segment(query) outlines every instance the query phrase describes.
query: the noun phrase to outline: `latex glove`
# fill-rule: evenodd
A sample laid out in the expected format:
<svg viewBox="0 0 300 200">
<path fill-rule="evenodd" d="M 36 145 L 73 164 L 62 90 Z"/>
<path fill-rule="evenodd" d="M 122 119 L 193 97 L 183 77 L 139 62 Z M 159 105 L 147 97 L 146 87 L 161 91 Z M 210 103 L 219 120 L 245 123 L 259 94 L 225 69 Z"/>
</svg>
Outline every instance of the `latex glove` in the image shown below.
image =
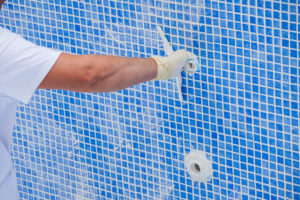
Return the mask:
<svg viewBox="0 0 300 200">
<path fill-rule="evenodd" d="M 177 76 L 181 73 L 182 69 L 185 68 L 186 72 L 190 73 L 194 73 L 196 71 L 194 70 L 187 70 L 191 67 L 187 67 L 193 63 L 197 63 L 197 59 L 195 55 L 192 53 L 185 50 L 179 50 L 167 57 L 152 56 L 152 58 L 156 61 L 158 68 L 158 72 L 157 77 L 153 80 L 165 80 L 173 78 Z"/>
</svg>

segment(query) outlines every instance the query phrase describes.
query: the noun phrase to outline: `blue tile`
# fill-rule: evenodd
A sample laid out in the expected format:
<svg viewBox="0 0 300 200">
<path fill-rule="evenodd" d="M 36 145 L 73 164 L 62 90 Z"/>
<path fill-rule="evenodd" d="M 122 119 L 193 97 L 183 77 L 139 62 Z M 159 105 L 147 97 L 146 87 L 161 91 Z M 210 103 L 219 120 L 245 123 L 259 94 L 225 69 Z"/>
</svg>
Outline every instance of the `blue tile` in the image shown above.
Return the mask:
<svg viewBox="0 0 300 200">
<path fill-rule="evenodd" d="M 131 173 L 132 177 L 139 176 L 139 168 L 129 162 L 140 162 L 139 158 L 150 158 L 141 162 L 146 165 L 162 166 L 151 162 L 153 152 L 169 150 L 161 153 L 171 158 L 177 158 L 177 151 L 184 153 L 184 148 L 199 147 L 203 144 L 209 146 L 204 148 L 220 157 L 213 167 L 222 164 L 232 166 L 233 170 L 227 170 L 227 177 L 238 184 L 248 185 L 251 197 L 268 199 L 272 198 L 291 199 L 299 196 L 293 194 L 294 189 L 298 189 L 299 183 L 291 176 L 281 177 L 285 182 L 278 180 L 275 172 L 270 177 L 267 172 L 262 172 L 266 164 L 272 168 L 275 162 L 286 165 L 287 172 L 291 166 L 299 167 L 299 157 L 296 153 L 299 149 L 294 140 L 285 132 L 289 123 L 288 132 L 297 135 L 295 128 L 299 126 L 298 118 L 297 89 L 294 83 L 298 83 L 297 38 L 297 1 L 283 2 L 238 0 L 234 1 L 205 2 L 204 16 L 198 19 L 185 11 L 190 1 L 180 1 L 166 3 L 145 1 L 129 2 L 102 1 L 93 6 L 95 2 L 62 1 L 53 3 L 21 2 L 8 3 L 8 9 L 14 12 L 15 22 L 7 18 L 0 20 L 0 24 L 6 24 L 11 30 L 20 32 L 29 40 L 41 45 L 80 54 L 93 53 L 139 56 L 158 54 L 161 50 L 147 45 L 147 39 L 137 37 L 145 33 L 136 29 L 154 29 L 156 24 L 164 24 L 164 30 L 175 49 L 192 46 L 194 52 L 201 56 L 201 73 L 193 77 L 186 77 L 183 82 L 184 95 L 191 95 L 186 106 L 179 102 L 176 97 L 173 84 L 155 82 L 155 87 L 148 91 L 149 85 L 143 85 L 141 93 L 138 89 L 124 90 L 121 96 L 109 95 L 101 96 L 101 100 L 76 93 L 71 99 L 64 99 L 58 91 L 49 94 L 39 93 L 41 97 L 46 96 L 54 101 L 42 100 L 42 105 L 52 104 L 44 107 L 48 112 L 46 116 L 62 124 L 60 128 L 66 128 L 86 136 L 80 144 L 80 148 L 98 153 L 87 152 L 85 163 L 92 163 L 101 153 L 116 158 L 122 157 L 123 170 L 117 168 L 118 174 L 128 168 L 132 168 Z M 212 188 L 224 195 L 233 198 L 233 190 L 243 190 L 231 184 L 223 186 L 220 180 L 215 178 L 213 184 L 206 187 L 202 186 L 198 191 L 192 189 L 191 182 L 173 175 L 174 189 L 170 194 L 175 198 L 196 198 L 200 193 L 205 198 L 220 199 L 224 196 L 215 195 Z M 127 191 L 129 196 L 142 199 L 148 191 L 143 185 L 147 185 L 154 189 L 153 176 L 144 177 L 149 183 L 139 181 L 138 177 L 115 182 L 116 173 L 110 173 L 103 181 L 109 191 L 97 193 L 110 198 L 117 194 L 121 197 L 126 195 L 122 188 Z M 115 47 L 119 43 L 107 37 L 104 23 L 121 23 L 131 28 L 131 37 L 128 41 L 135 40 L 139 43 Z M 159 142 L 152 141 L 150 132 L 145 130 L 146 124 L 152 125 L 142 109 L 147 105 L 160 111 L 156 117 L 164 121 L 159 125 L 164 134 L 174 136 Z M 126 131 L 125 138 L 131 142 L 133 149 L 123 149 L 121 155 L 104 149 L 112 149 L 117 146 L 110 143 L 110 136 L 98 132 L 116 134 L 112 129 L 116 127 L 121 131 Z M 27 119 L 42 123 L 44 118 L 32 109 L 20 110 L 21 114 L 17 114 L 17 124 L 25 125 Z M 149 9 L 154 14 L 141 24 L 138 19 L 143 19 L 147 10 L 143 4 L 151 5 Z M 178 171 L 170 158 L 162 160 L 169 165 L 170 171 Z M 200 25 L 191 25 L 187 21 L 199 20 Z M 226 153 L 221 149 L 225 146 L 232 151 Z M 249 181 L 240 179 L 249 173 Z M 34 16 L 21 21 L 28 13 Z M 99 24 L 94 24 L 93 17 L 99 20 Z M 75 105 L 81 107 L 80 114 L 76 109 Z M 94 174 L 101 173 L 95 167 Z M 240 173 L 237 169 L 245 169 L 244 173 Z M 45 12 L 36 9 L 36 7 L 43 8 Z M 34 192 L 28 187 L 24 191 Z M 114 117 L 107 117 L 114 111 Z M 280 186 L 287 188 L 284 193 Z M 138 186 L 128 186 L 129 182 Z M 21 196 L 29 196 L 21 191 Z M 261 173 L 267 173 L 262 179 Z M 21 32 L 19 27 L 26 27 Z M 95 46 L 94 41 L 101 41 Z M 152 197 L 157 192 L 151 191 Z M 226 171 L 221 165 L 220 170 Z M 194 7 L 192 12 L 198 12 Z M 71 122 L 72 127 L 66 127 Z M 64 43 L 71 46 L 66 48 Z M 31 181 L 27 186 L 32 187 Z M 122 41 L 126 37 L 121 35 Z M 129 152 L 133 156 L 126 156 Z M 101 147 L 95 148 L 94 144 Z M 49 193 L 50 189 L 44 189 Z M 63 191 L 62 196 L 67 194 Z M 32 117 L 27 116 L 29 112 Z"/>
</svg>

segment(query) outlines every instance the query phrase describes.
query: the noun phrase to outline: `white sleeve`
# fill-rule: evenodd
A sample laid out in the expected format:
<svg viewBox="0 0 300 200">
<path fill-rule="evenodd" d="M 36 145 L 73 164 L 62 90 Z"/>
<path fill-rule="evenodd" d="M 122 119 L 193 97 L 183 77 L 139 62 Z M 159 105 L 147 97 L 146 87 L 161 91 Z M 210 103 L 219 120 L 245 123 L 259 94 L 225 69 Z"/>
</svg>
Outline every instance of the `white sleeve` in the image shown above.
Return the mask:
<svg viewBox="0 0 300 200">
<path fill-rule="evenodd" d="M 24 103 L 27 103 L 47 74 L 55 63 L 61 53 L 61 52 L 56 51 L 42 47 L 37 46 L 27 41 L 21 37 L 1 27 L 0 28 L 0 94 L 12 97 Z"/>
</svg>

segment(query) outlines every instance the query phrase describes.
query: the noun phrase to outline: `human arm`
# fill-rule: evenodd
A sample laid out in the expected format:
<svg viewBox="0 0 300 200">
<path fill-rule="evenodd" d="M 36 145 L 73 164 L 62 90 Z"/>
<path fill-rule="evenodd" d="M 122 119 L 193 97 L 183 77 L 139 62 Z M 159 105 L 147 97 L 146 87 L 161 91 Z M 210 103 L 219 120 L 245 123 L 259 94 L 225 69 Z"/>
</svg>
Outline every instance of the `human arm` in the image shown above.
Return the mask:
<svg viewBox="0 0 300 200">
<path fill-rule="evenodd" d="M 168 57 L 160 57 L 154 56 L 151 58 L 130 58 L 115 56 L 87 55 L 78 55 L 62 54 L 38 88 L 45 89 L 62 89 L 80 92 L 110 92 L 124 89 L 133 85 L 154 79 L 159 80 L 174 78 L 191 59 L 195 59 L 196 56 L 184 50 L 180 50 Z"/>
<path fill-rule="evenodd" d="M 155 78 L 157 74 L 157 65 L 154 59 L 148 58 L 130 58 L 115 56 L 87 55 L 79 55 L 61 54 L 57 61 L 40 85 L 39 89 L 62 89 L 80 92 L 110 92 L 120 90 Z"/>
<path fill-rule="evenodd" d="M 0 26 L 0 59 L 1 63 L 0 68 L 0 95 L 8 96 L 27 104 L 37 88 L 50 89 L 64 89 L 73 91 L 90 92 L 108 92 L 120 90 L 152 79 L 159 80 L 171 79 L 181 72 L 183 67 L 192 60 L 196 56 L 184 50 L 180 50 L 167 57 L 152 56 L 152 58 L 129 58 L 114 56 L 86 55 L 75 55 L 65 54 L 48 48 L 40 47 L 5 29 Z"/>
</svg>

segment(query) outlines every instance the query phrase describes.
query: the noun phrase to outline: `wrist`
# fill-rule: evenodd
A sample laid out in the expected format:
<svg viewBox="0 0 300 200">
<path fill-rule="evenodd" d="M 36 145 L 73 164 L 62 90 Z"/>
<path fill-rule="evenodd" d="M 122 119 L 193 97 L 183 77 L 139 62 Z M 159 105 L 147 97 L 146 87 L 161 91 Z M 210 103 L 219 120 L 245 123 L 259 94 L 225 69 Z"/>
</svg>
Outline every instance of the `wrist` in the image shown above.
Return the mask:
<svg viewBox="0 0 300 200">
<path fill-rule="evenodd" d="M 161 58 L 161 57 L 156 56 L 152 56 L 151 58 L 154 62 L 156 66 L 156 77 L 155 75 L 154 80 L 161 80 L 163 78 L 165 71 L 165 65 L 162 59 Z"/>
</svg>

